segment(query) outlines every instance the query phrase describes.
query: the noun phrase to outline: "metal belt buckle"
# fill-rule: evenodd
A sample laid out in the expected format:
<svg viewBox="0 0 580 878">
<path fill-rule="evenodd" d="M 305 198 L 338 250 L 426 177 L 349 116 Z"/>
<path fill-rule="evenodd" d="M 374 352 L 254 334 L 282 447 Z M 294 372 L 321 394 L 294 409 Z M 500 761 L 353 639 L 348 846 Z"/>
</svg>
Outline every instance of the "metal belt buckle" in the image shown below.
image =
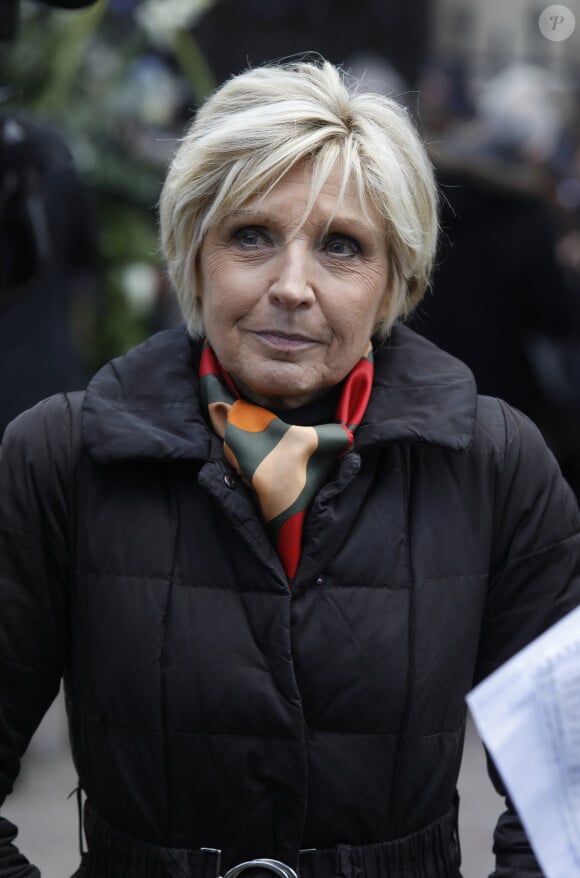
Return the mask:
<svg viewBox="0 0 580 878">
<path fill-rule="evenodd" d="M 298 878 L 297 872 L 289 866 L 280 861 L 266 858 L 259 858 L 240 863 L 230 868 L 222 878 L 237 878 L 243 872 L 252 868 L 260 868 L 265 869 L 273 873 L 278 878 Z"/>
<path fill-rule="evenodd" d="M 222 878 L 238 878 L 244 871 L 254 868 L 261 868 L 271 872 L 278 878 L 298 878 L 297 872 L 289 866 L 282 862 L 277 860 L 266 858 L 258 858 L 240 863 L 227 870 Z M 213 848 L 201 848 L 202 851 L 216 854 L 216 878 L 221 878 L 221 850 Z"/>
</svg>

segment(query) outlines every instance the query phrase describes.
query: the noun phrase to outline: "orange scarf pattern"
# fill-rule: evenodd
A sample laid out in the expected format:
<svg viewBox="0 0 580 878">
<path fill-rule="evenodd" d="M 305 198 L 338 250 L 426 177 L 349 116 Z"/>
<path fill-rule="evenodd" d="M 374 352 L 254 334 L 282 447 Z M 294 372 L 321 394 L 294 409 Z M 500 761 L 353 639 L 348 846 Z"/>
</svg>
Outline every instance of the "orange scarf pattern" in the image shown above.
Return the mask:
<svg viewBox="0 0 580 878">
<path fill-rule="evenodd" d="M 374 371 L 371 345 L 344 380 L 333 423 L 310 426 L 299 426 L 286 423 L 269 410 L 241 399 L 230 377 L 223 369 L 211 347 L 206 342 L 201 356 L 200 369 L 202 395 L 213 429 L 224 441 L 224 453 L 229 463 L 256 493 L 267 530 L 276 547 L 291 586 L 295 577 L 301 555 L 303 527 L 307 510 L 314 496 L 327 479 L 338 457 L 352 447 L 356 428 L 360 423 L 366 410 L 372 389 Z"/>
</svg>

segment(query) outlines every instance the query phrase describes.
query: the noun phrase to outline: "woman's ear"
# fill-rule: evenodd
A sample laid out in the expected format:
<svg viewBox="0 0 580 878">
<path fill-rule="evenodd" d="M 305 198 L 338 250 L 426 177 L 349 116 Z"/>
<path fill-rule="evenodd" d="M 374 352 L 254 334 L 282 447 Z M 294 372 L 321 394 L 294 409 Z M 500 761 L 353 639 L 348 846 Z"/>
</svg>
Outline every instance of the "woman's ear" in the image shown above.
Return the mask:
<svg viewBox="0 0 580 878">
<path fill-rule="evenodd" d="M 194 269 L 193 273 L 195 281 L 195 299 L 199 302 L 199 306 L 201 309 L 201 304 L 203 300 L 203 289 L 201 265 L 201 246 L 196 253 L 194 264 Z"/>
<path fill-rule="evenodd" d="M 401 279 L 397 271 L 391 267 L 387 281 L 386 288 L 383 298 L 378 310 L 374 336 L 380 338 L 385 338 L 389 333 L 391 328 L 395 322 L 404 312 L 404 306 L 406 291 L 406 285 L 405 281 Z"/>
<path fill-rule="evenodd" d="M 391 313 L 396 304 L 396 295 L 394 294 L 395 278 L 391 273 L 387 280 L 385 291 L 381 302 L 377 312 L 376 321 L 376 331 L 382 333 L 385 326 L 389 325 L 393 322 L 395 315 L 392 315 Z"/>
</svg>

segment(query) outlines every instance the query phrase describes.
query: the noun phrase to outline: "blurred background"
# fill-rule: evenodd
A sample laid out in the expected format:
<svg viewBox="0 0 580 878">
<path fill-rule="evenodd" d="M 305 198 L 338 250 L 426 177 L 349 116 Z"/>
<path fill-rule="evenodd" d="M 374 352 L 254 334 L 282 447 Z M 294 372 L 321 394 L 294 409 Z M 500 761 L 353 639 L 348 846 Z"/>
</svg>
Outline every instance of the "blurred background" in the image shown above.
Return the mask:
<svg viewBox="0 0 580 878">
<path fill-rule="evenodd" d="M 555 5 L 531 0 L 267 0 L 58 0 L 63 9 L 51 8 L 49 0 L 0 0 L 0 437 L 9 419 L 51 392 L 81 388 L 99 365 L 180 319 L 158 250 L 156 206 L 165 171 L 178 138 L 200 102 L 226 77 L 251 65 L 279 58 L 321 54 L 349 70 L 367 88 L 395 95 L 405 104 L 427 140 L 441 191 L 441 240 L 432 287 L 410 325 L 471 365 L 482 392 L 498 395 L 525 411 L 539 424 L 574 490 L 580 494 L 580 0 Z M 78 860 L 76 802 L 66 799 L 77 783 L 68 753 L 61 701 L 48 714 L 28 752 L 17 789 L 1 812 L 22 825 L 21 845 L 49 878 L 71 874 Z M 501 804 L 485 776 L 483 751 L 470 726 L 461 778 L 465 878 L 486 875 L 491 868 L 490 833 Z"/>
</svg>

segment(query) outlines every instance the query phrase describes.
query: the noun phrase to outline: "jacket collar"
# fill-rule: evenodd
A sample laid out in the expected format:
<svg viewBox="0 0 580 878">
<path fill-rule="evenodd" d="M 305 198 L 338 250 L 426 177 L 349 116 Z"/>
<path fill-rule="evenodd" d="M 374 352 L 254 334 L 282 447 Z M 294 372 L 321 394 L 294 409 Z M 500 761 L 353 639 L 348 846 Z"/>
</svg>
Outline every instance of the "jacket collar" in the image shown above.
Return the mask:
<svg viewBox="0 0 580 878">
<path fill-rule="evenodd" d="M 200 409 L 198 370 L 201 348 L 192 341 L 183 325 L 154 335 L 142 344 L 104 366 L 92 379 L 85 394 L 82 418 L 82 439 L 92 458 L 100 462 L 131 459 L 207 459 L 211 437 Z"/>
<path fill-rule="evenodd" d="M 476 381 L 468 367 L 404 325 L 396 324 L 386 342 L 375 351 L 375 378 L 370 402 L 364 419 L 356 434 L 356 445 L 359 449 L 374 443 L 397 442 L 416 444 L 424 443 L 459 450 L 467 448 L 473 437 L 477 405 Z"/>
<path fill-rule="evenodd" d="M 94 460 L 103 463 L 128 459 L 203 460 L 208 459 L 212 437 L 200 406 L 198 369 L 201 344 L 189 337 L 184 326 L 157 334 L 133 350 L 103 367 L 90 382 L 85 395 L 82 420 L 83 443 Z M 356 449 L 384 442 L 425 443 L 459 450 L 468 447 L 473 433 L 476 408 L 475 382 L 468 368 L 404 326 L 396 325 L 388 340 L 375 352 L 375 381 L 367 413 L 356 434 Z"/>
</svg>

